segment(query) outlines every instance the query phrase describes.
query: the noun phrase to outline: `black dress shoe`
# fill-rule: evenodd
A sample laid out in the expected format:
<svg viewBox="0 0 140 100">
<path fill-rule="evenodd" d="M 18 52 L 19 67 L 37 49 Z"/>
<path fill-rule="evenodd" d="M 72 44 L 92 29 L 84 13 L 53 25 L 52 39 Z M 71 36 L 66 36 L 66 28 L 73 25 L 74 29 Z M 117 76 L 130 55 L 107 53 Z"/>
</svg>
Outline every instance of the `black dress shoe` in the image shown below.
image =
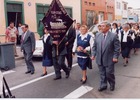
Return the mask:
<svg viewBox="0 0 140 100">
<path fill-rule="evenodd" d="M 115 90 L 115 86 L 110 86 L 110 91 L 114 91 Z"/>
<path fill-rule="evenodd" d="M 66 77 L 64 78 L 69 78 L 70 74 L 70 71 L 66 73 Z"/>
<path fill-rule="evenodd" d="M 33 73 L 35 72 L 31 72 L 31 75 L 35 74 Z"/>
<path fill-rule="evenodd" d="M 126 64 L 128 64 L 128 61 L 126 61 Z"/>
<path fill-rule="evenodd" d="M 87 80 L 87 75 L 85 80 L 81 79 L 82 84 L 85 84 Z"/>
<path fill-rule="evenodd" d="M 54 80 L 58 80 L 61 79 L 61 75 L 60 77 L 55 77 Z"/>
<path fill-rule="evenodd" d="M 123 63 L 125 64 L 122 66 L 127 67 L 127 63 Z"/>
<path fill-rule="evenodd" d="M 31 71 L 27 71 L 27 72 L 24 73 L 26 74 L 31 73 Z"/>
<path fill-rule="evenodd" d="M 101 92 L 107 89 L 107 87 L 102 87 L 104 88 L 99 88 L 98 91 Z"/>
<path fill-rule="evenodd" d="M 47 72 L 43 74 L 40 76 L 42 77 L 44 76 L 47 75 Z"/>
</svg>

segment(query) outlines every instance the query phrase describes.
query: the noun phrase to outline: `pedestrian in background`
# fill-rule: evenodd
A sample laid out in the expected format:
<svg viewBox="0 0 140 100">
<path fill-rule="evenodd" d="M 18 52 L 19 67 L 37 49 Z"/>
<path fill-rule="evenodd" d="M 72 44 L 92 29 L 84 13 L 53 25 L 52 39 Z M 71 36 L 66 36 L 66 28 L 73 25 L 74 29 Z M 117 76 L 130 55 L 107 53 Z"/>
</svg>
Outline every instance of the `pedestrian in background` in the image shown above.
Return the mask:
<svg viewBox="0 0 140 100">
<path fill-rule="evenodd" d="M 120 22 L 118 24 L 118 30 L 121 31 L 122 30 L 122 26 Z"/>
<path fill-rule="evenodd" d="M 92 50 L 92 55 L 91 59 L 94 60 L 95 60 L 95 56 L 96 58 L 96 62 L 98 65 L 99 70 L 100 74 L 100 86 L 98 90 L 99 91 L 101 92 L 102 91 L 107 89 L 107 81 L 110 85 L 110 90 L 113 91 L 114 91 L 115 87 L 115 77 L 114 73 L 115 71 L 114 64 L 118 62 L 118 58 L 120 53 L 120 46 L 121 48 L 120 43 L 118 37 L 118 35 L 110 32 L 109 30 L 110 28 L 110 23 L 109 23 L 105 21 L 106 22 L 102 22 L 101 25 L 102 29 L 102 33 L 99 33 L 95 38 L 94 44 Z"/>
<path fill-rule="evenodd" d="M 101 26 L 102 25 L 98 24 L 98 33 L 102 32 L 101 31 Z"/>
<path fill-rule="evenodd" d="M 27 67 L 27 71 L 24 73 L 27 74 L 29 73 L 34 74 L 35 69 L 33 64 L 32 61 L 33 53 L 35 50 L 35 36 L 33 32 L 29 31 L 29 28 L 27 24 L 23 24 L 22 27 L 23 35 L 22 36 L 21 51 L 23 51 L 24 56 Z"/>
<path fill-rule="evenodd" d="M 135 25 L 134 32 L 135 30 L 134 35 L 135 33 L 134 45 L 133 46 L 134 50 L 134 54 L 137 54 L 137 52 L 140 47 L 140 32 L 139 25 Z"/>
<path fill-rule="evenodd" d="M 40 76 L 44 76 L 47 75 L 47 67 L 51 67 L 53 65 L 52 56 L 52 39 L 49 33 L 48 32 L 46 26 L 44 29 L 44 33 L 45 33 L 42 38 L 44 50 L 43 51 L 43 59 L 42 63 L 43 69 L 43 74 Z"/>
<path fill-rule="evenodd" d="M 90 58 L 88 54 L 88 51 L 89 53 L 91 48 L 92 48 L 94 41 L 91 35 L 88 34 L 88 27 L 86 25 L 82 25 L 80 28 L 81 35 L 80 33 L 75 40 L 73 50 L 73 52 L 76 52 L 77 54 L 78 65 L 79 65 L 82 71 L 82 76 L 81 80 L 82 84 L 85 84 L 87 80 L 87 67 L 89 66 L 89 62 Z"/>
<path fill-rule="evenodd" d="M 14 42 L 15 43 L 14 46 L 14 54 L 17 58 L 18 55 L 17 54 L 16 46 L 17 40 L 17 36 L 18 32 L 16 27 L 14 26 L 14 22 L 10 22 L 10 24 L 7 28 L 5 34 L 6 34 L 5 38 L 5 42 Z"/>
<path fill-rule="evenodd" d="M 80 30 L 81 24 L 80 23 L 76 23 L 75 27 L 76 31 L 76 38 L 79 33 L 80 35 Z"/>
<path fill-rule="evenodd" d="M 130 29 L 130 26 L 128 24 L 124 24 L 123 26 L 123 30 L 119 35 L 121 43 L 121 50 L 122 56 L 124 60 L 124 66 L 127 66 L 128 62 L 129 55 L 132 48 L 133 43 L 134 35 Z"/>
<path fill-rule="evenodd" d="M 117 34 L 119 34 L 119 31 L 117 23 L 113 23 L 112 26 L 111 32 Z"/>
<path fill-rule="evenodd" d="M 23 32 L 21 27 L 22 25 L 22 23 L 19 23 L 18 26 L 18 44 L 20 45 L 21 44 L 21 40 Z"/>
</svg>

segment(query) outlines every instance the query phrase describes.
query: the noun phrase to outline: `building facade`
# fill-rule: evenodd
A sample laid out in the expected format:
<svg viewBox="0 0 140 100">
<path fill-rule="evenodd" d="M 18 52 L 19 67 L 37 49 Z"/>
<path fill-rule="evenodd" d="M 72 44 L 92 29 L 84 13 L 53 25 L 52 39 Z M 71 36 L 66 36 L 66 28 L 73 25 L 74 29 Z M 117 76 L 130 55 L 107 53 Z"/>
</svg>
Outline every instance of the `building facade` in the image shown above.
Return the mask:
<svg viewBox="0 0 140 100">
<path fill-rule="evenodd" d="M 138 9 L 133 9 L 132 7 L 128 7 L 128 21 L 135 22 L 139 22 L 140 11 L 139 7 Z"/>
<path fill-rule="evenodd" d="M 115 20 L 117 21 L 121 21 L 122 19 L 122 0 L 115 0 Z"/>
<path fill-rule="evenodd" d="M 87 24 L 88 26 L 89 27 L 90 27 L 94 24 L 99 23 L 104 20 L 107 20 L 111 22 L 114 20 L 114 13 L 115 15 L 114 10 L 115 10 L 114 8 L 115 4 L 115 0 L 81 0 L 82 2 L 82 24 Z"/>
<path fill-rule="evenodd" d="M 40 23 L 41 20 L 44 16 L 47 11 L 52 0 L 0 0 L 0 12 L 1 10 L 0 17 L 0 35 L 2 36 L 5 32 L 6 28 L 9 24 L 11 21 L 15 22 L 16 27 L 20 21 L 22 23 L 27 23 L 29 26 L 30 30 L 34 32 L 34 33 L 38 33 L 41 37 L 43 33 L 42 29 L 44 24 Z M 81 23 L 81 0 L 60 0 L 60 1 L 67 11 L 68 13 L 72 18 L 78 20 L 76 21 Z"/>
<path fill-rule="evenodd" d="M 128 12 L 128 3 L 123 1 L 122 2 L 122 23 L 123 23 L 127 22 Z"/>
</svg>

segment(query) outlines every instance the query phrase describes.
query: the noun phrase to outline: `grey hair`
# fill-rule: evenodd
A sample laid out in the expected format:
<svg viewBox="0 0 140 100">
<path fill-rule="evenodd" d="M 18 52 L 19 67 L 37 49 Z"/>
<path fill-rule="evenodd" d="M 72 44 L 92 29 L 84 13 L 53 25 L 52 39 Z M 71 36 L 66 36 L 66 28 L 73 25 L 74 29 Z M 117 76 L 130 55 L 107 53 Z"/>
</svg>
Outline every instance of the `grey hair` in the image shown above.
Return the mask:
<svg viewBox="0 0 140 100">
<path fill-rule="evenodd" d="M 108 21 L 104 21 L 100 23 L 101 24 L 99 25 L 104 24 L 109 27 L 111 27 L 111 25 Z"/>
<path fill-rule="evenodd" d="M 123 26 L 121 27 L 125 28 L 129 28 L 129 25 L 127 24 L 123 24 Z"/>
</svg>

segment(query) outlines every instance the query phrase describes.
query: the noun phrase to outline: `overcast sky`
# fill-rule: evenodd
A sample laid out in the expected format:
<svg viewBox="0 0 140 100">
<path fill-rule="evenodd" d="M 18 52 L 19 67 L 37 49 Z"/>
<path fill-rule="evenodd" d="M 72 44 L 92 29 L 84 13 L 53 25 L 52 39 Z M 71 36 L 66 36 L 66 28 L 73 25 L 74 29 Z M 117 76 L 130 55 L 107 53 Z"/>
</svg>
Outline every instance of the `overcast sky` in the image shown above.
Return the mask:
<svg viewBox="0 0 140 100">
<path fill-rule="evenodd" d="M 123 0 L 127 2 L 128 2 L 128 7 L 139 8 L 140 8 L 140 0 Z"/>
</svg>

